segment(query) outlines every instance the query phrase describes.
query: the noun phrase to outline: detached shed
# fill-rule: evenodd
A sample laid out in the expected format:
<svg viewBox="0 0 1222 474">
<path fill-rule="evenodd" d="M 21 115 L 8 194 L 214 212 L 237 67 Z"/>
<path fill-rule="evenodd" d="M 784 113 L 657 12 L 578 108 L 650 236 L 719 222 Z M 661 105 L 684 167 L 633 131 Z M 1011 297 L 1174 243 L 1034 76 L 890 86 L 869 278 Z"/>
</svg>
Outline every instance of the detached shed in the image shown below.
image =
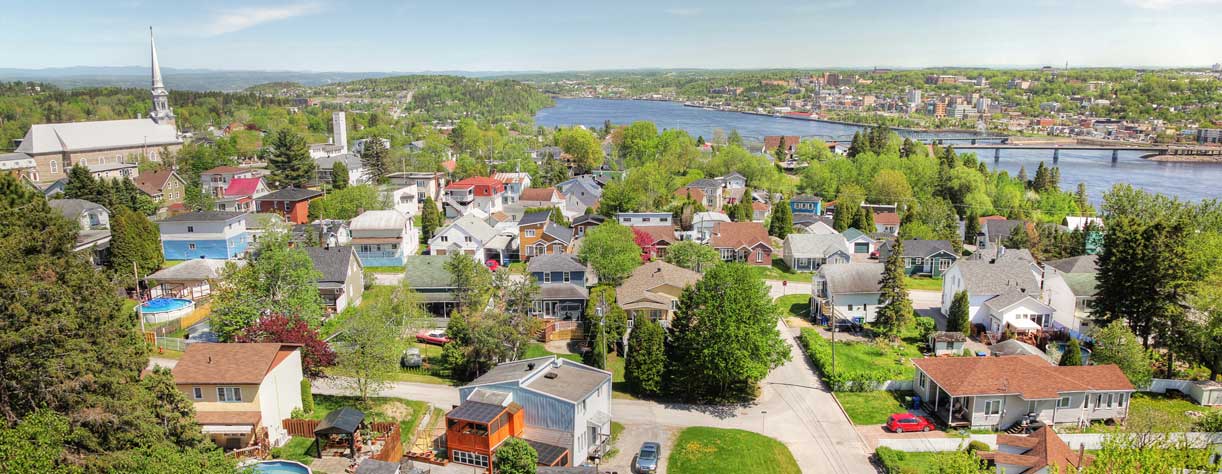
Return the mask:
<svg viewBox="0 0 1222 474">
<path fill-rule="evenodd" d="M 322 450 L 333 446 L 332 439 L 337 437 L 341 442 L 346 438 L 350 458 L 354 458 L 357 451 L 356 441 L 358 432 L 364 424 L 365 415 L 361 411 L 348 407 L 344 407 L 327 414 L 314 430 L 315 437 L 314 448 L 318 457 L 322 458 Z"/>
<path fill-rule="evenodd" d="M 938 331 L 930 334 L 928 342 L 934 356 L 953 355 L 958 355 L 962 353 L 967 338 L 963 333 L 959 332 Z"/>
</svg>

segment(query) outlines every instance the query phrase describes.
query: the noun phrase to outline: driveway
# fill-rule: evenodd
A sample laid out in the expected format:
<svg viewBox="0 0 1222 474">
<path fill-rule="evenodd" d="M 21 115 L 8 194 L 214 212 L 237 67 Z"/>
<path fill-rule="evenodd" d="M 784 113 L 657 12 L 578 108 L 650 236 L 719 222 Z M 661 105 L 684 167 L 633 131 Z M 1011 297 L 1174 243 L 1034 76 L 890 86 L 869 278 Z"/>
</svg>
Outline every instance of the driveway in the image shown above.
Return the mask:
<svg viewBox="0 0 1222 474">
<path fill-rule="evenodd" d="M 393 286 L 397 286 L 404 278 L 404 273 L 374 273 L 374 285 Z"/>
<path fill-rule="evenodd" d="M 937 291 L 923 290 L 909 290 L 909 297 L 912 302 L 914 308 L 920 315 L 932 317 L 938 322 L 938 329 L 945 329 L 945 317 L 941 315 L 941 292 Z"/>
<path fill-rule="evenodd" d="M 866 442 L 870 449 L 875 449 L 880 445 L 880 440 L 909 439 L 931 439 L 948 438 L 947 433 L 943 431 L 937 430 L 927 432 L 893 433 L 885 430 L 883 425 L 866 425 L 856 427 L 857 431 Z"/>
<path fill-rule="evenodd" d="M 795 281 L 790 281 L 786 284 L 782 284 L 783 280 L 764 280 L 769 287 L 769 294 L 771 298 L 775 299 L 782 296 L 799 294 L 811 296 L 812 285 L 809 279 L 803 282 Z"/>
</svg>

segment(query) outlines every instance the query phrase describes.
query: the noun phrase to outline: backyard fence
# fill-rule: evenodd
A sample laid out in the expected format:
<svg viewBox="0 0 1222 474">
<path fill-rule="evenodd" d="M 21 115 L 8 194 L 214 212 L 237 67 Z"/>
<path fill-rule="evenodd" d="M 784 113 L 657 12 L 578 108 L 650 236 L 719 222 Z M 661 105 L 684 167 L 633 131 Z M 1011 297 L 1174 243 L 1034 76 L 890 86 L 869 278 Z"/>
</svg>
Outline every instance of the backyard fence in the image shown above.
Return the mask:
<svg viewBox="0 0 1222 474">
<path fill-rule="evenodd" d="M 290 418 L 282 420 L 282 424 L 285 429 L 291 436 L 311 438 L 315 436 L 314 431 L 320 422 L 320 420 Z M 374 422 L 369 424 L 371 430 L 375 432 L 384 433 L 396 433 L 396 437 L 401 437 L 397 434 L 400 430 L 398 424 L 393 422 Z"/>
<path fill-rule="evenodd" d="M 173 351 L 184 352 L 190 342 L 185 339 L 180 338 L 162 337 L 155 337 L 155 345 L 160 349 L 171 350 Z"/>
<path fill-rule="evenodd" d="M 1177 391 L 1190 397 L 1198 404 L 1206 406 L 1213 406 L 1222 405 L 1222 384 L 1210 381 L 1201 381 L 1162 379 L 1154 378 L 1149 386 L 1141 391 L 1164 394 L 1168 391 Z"/>
</svg>

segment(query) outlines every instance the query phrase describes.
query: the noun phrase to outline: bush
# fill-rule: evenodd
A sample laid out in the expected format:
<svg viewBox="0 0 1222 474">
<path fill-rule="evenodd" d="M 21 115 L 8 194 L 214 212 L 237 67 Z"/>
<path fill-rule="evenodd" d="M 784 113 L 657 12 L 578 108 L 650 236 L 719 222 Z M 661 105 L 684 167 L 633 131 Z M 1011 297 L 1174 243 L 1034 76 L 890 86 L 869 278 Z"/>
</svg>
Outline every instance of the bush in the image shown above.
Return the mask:
<svg viewBox="0 0 1222 474">
<path fill-rule="evenodd" d="M 311 413 L 314 411 L 315 407 L 310 380 L 305 378 L 303 378 L 300 384 L 302 403 L 302 411 L 305 413 Z"/>
<path fill-rule="evenodd" d="M 928 340 L 928 336 L 936 330 L 936 322 L 933 318 L 921 316 L 915 317 L 915 325 L 921 336 L 921 341 L 924 342 Z"/>
<path fill-rule="evenodd" d="M 974 453 L 979 451 L 986 452 L 990 451 L 988 444 L 981 441 L 976 440 L 972 440 L 968 445 L 966 449 L 967 453 Z"/>
<path fill-rule="evenodd" d="M 907 455 L 904 452 L 883 446 L 879 446 L 875 452 L 875 457 L 877 461 L 882 467 L 884 472 L 891 474 L 906 474 L 911 471 L 911 468 L 903 465 Z"/>
<path fill-rule="evenodd" d="M 1222 411 L 1213 410 L 1208 412 L 1196 422 L 1197 431 L 1204 432 L 1217 432 L 1222 431 Z"/>
<path fill-rule="evenodd" d="M 962 354 L 962 356 L 967 357 L 974 357 L 977 355 L 969 348 L 964 348 Z"/>
<path fill-rule="evenodd" d="M 877 390 L 879 385 L 891 379 L 885 372 L 838 369 L 833 376 L 832 369 L 831 345 L 816 332 L 803 330 L 799 338 L 804 349 L 818 368 L 828 386 L 835 392 L 864 392 Z"/>
</svg>

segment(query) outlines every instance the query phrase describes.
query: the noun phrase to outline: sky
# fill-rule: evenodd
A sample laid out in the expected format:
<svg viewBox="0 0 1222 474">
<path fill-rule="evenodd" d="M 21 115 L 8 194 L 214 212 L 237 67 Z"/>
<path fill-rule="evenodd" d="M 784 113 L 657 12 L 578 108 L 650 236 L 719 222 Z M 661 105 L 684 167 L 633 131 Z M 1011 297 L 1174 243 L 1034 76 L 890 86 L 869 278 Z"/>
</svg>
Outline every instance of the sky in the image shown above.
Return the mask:
<svg viewBox="0 0 1222 474">
<path fill-rule="evenodd" d="M 789 68 L 981 66 L 1138 66 L 1161 67 L 1206 66 L 1222 61 L 1222 0 L 706 0 L 702 1 L 478 0 L 419 1 L 259 0 L 114 0 L 0 0 L 0 68 L 147 65 L 147 28 L 153 26 L 163 68 L 372 72 L 464 71 L 555 71 L 650 68 Z"/>
</svg>

